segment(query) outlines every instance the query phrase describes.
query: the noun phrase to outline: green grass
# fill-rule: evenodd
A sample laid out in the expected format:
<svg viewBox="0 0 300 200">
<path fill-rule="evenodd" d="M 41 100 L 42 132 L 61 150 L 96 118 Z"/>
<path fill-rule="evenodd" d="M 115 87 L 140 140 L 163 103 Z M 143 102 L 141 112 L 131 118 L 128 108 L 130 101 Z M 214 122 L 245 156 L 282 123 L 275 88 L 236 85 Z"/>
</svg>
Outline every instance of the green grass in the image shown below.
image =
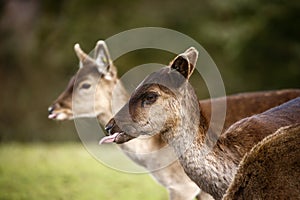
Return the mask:
<svg viewBox="0 0 300 200">
<path fill-rule="evenodd" d="M 139 199 L 147 200 L 148 199 L 167 199 L 167 194 L 164 188 L 159 185 L 147 174 L 128 174 L 116 171 L 105 166 L 97 161 L 85 150 L 81 144 L 75 144 L 71 143 L 63 144 L 19 144 L 14 143 L 10 144 L 5 144 L 0 146 L 0 200 L 57 200 L 87 200 L 128 199 L 132 200 Z"/>
</svg>

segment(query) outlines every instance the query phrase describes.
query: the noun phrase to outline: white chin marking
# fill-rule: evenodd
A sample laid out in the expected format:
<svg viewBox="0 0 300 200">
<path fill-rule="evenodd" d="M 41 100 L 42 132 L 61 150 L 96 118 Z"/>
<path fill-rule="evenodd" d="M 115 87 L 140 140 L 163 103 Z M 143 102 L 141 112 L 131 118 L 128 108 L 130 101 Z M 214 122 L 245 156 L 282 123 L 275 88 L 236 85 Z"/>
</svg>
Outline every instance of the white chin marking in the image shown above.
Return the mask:
<svg viewBox="0 0 300 200">
<path fill-rule="evenodd" d="M 55 113 L 48 115 L 49 120 L 50 119 L 57 120 L 64 120 L 68 119 L 68 115 L 64 113 Z"/>
<path fill-rule="evenodd" d="M 55 119 L 56 115 L 57 114 L 49 114 L 48 117 L 50 119 Z"/>
<path fill-rule="evenodd" d="M 67 115 L 64 113 L 59 113 L 56 117 L 57 120 L 66 120 L 67 119 Z"/>
</svg>

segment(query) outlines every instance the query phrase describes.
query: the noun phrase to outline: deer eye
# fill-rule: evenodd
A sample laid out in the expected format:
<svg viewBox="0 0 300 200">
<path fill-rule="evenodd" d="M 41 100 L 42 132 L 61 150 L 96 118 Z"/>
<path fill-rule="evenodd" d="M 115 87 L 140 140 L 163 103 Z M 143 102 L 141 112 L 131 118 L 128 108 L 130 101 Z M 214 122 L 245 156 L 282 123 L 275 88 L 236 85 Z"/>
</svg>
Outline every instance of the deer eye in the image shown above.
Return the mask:
<svg viewBox="0 0 300 200">
<path fill-rule="evenodd" d="M 150 105 L 154 103 L 157 99 L 157 98 L 159 95 L 157 93 L 153 92 L 149 93 L 147 93 L 144 97 L 142 101 L 142 107 L 144 107 L 146 105 Z"/>
<path fill-rule="evenodd" d="M 91 86 L 91 84 L 85 83 L 81 85 L 81 89 L 89 89 Z"/>
</svg>

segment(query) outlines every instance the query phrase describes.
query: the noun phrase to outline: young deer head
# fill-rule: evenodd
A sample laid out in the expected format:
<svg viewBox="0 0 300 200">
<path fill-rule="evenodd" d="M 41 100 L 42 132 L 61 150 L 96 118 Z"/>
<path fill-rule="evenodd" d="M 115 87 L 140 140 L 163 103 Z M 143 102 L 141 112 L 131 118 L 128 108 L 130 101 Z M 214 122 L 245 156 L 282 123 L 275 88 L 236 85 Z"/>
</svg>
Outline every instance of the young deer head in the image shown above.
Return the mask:
<svg viewBox="0 0 300 200">
<path fill-rule="evenodd" d="M 110 102 L 112 93 L 117 81 L 116 69 L 112 63 L 107 47 L 104 41 L 98 41 L 95 48 L 93 58 L 83 52 L 78 43 L 73 47 L 80 61 L 80 65 L 78 71 L 71 79 L 67 87 L 48 109 L 50 119 L 59 120 L 68 120 L 80 117 L 95 117 L 101 115 L 109 115 Z"/>
<path fill-rule="evenodd" d="M 162 68 L 162 69 L 149 75 L 138 87 L 133 93 L 129 101 L 115 116 L 107 125 L 106 129 L 110 134 L 110 136 L 104 138 L 99 142 L 111 142 L 122 143 L 141 135 L 152 135 L 169 131 L 177 127 L 185 127 L 188 129 L 192 129 L 199 121 L 199 107 L 198 103 L 192 104 L 189 102 L 198 102 L 197 98 L 192 87 L 187 81 L 193 72 L 198 58 L 198 53 L 196 49 L 191 47 L 182 54 L 178 55 L 171 63 L 170 66 Z M 188 111 L 195 114 L 188 115 L 189 121 L 193 121 L 195 123 L 183 124 L 187 121 L 182 119 L 187 116 L 185 113 L 187 109 L 181 109 L 181 107 L 189 108 Z"/>
</svg>

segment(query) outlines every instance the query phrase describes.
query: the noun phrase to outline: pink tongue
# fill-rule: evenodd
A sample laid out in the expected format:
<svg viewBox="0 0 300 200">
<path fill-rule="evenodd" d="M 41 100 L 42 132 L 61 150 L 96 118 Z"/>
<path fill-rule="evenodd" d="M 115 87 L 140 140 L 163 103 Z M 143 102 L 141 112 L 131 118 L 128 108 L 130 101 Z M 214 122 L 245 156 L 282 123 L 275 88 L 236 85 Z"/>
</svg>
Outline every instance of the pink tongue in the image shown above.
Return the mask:
<svg viewBox="0 0 300 200">
<path fill-rule="evenodd" d="M 113 143 L 118 135 L 120 133 L 118 132 L 117 132 L 112 135 L 103 137 L 99 142 L 99 144 L 108 143 Z"/>
</svg>

